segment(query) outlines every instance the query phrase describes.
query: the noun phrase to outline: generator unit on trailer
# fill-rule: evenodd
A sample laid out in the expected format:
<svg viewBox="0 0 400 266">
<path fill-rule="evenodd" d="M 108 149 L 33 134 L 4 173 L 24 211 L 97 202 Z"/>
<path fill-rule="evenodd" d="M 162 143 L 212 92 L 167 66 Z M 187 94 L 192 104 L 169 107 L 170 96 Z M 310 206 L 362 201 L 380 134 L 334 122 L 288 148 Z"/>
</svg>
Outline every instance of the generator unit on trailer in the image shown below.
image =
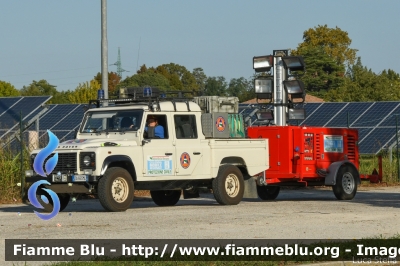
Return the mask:
<svg viewBox="0 0 400 266">
<path fill-rule="evenodd" d="M 274 50 L 272 55 L 253 57 L 253 67 L 258 76 L 254 82 L 255 92 L 257 96 L 257 102 L 261 101 L 257 112 L 258 126 L 248 126 L 247 131 L 247 137 L 257 139 L 264 138 L 269 140 L 270 168 L 260 174 L 257 180 L 257 195 L 264 200 L 275 199 L 279 194 L 280 186 L 314 186 L 321 185 L 332 186 L 336 199 L 347 200 L 353 199 L 362 178 L 368 179 L 372 176 L 363 176 L 359 175 L 358 131 L 353 129 L 298 126 L 289 125 L 289 120 L 300 120 L 305 119 L 305 111 L 301 106 L 305 99 L 305 86 L 300 79 L 305 70 L 305 62 L 301 56 L 290 56 L 288 50 Z M 381 170 L 379 176 L 381 180 Z"/>
<path fill-rule="evenodd" d="M 257 189 L 258 195 L 261 199 L 266 200 L 275 199 L 278 195 L 280 190 L 280 186 L 322 186 L 320 185 L 332 186 L 335 195 L 337 199 L 346 200 L 352 199 L 355 195 L 361 180 L 358 170 L 359 166 L 358 155 L 358 130 L 342 128 L 304 127 L 296 126 L 261 126 L 257 127 L 250 127 L 246 130 L 249 138 L 265 138 L 269 139 L 270 157 L 270 168 L 261 174 L 257 180 Z"/>
</svg>

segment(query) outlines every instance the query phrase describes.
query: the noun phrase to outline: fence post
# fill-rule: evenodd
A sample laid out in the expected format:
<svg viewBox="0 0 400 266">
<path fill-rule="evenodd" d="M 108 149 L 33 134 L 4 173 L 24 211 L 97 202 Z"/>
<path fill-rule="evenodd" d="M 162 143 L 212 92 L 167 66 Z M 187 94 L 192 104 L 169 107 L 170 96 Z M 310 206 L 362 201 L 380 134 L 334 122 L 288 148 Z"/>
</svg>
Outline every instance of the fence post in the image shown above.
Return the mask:
<svg viewBox="0 0 400 266">
<path fill-rule="evenodd" d="M 23 200 L 25 196 L 25 185 L 24 168 L 24 151 L 23 144 L 24 146 L 23 135 L 23 130 L 22 115 L 22 111 L 20 111 L 20 152 L 21 164 L 20 168 L 21 174 L 21 199 Z"/>
<path fill-rule="evenodd" d="M 397 169 L 398 179 L 400 182 L 400 169 L 399 152 L 399 144 L 398 127 L 398 115 L 396 115 L 396 145 L 397 143 L 396 148 L 397 164 Z"/>
</svg>

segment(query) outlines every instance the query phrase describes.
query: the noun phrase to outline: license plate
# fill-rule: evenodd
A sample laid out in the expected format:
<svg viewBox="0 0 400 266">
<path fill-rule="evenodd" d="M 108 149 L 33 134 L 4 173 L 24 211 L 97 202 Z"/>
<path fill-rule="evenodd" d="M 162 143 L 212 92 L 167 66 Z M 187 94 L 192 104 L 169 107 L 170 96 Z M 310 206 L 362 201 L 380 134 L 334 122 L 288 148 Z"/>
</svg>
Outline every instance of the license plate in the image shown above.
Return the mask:
<svg viewBox="0 0 400 266">
<path fill-rule="evenodd" d="M 87 180 L 87 179 L 86 175 L 73 175 L 73 181 L 76 182 L 86 182 Z"/>
</svg>

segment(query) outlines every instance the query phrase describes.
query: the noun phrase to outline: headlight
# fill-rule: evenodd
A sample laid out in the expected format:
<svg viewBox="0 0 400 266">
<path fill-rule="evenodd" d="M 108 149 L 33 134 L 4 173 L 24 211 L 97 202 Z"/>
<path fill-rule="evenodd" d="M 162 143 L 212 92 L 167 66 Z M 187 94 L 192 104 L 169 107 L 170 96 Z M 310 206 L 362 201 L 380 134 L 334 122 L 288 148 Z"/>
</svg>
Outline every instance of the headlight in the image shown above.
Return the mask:
<svg viewBox="0 0 400 266">
<path fill-rule="evenodd" d="M 94 152 L 81 152 L 80 155 L 80 160 L 79 164 L 80 166 L 80 170 L 83 171 L 85 169 L 90 169 L 95 170 L 96 168 L 96 157 Z"/>
<path fill-rule="evenodd" d="M 86 155 L 85 157 L 84 155 L 83 162 L 85 166 L 89 166 L 91 161 L 91 160 L 90 156 Z"/>
</svg>

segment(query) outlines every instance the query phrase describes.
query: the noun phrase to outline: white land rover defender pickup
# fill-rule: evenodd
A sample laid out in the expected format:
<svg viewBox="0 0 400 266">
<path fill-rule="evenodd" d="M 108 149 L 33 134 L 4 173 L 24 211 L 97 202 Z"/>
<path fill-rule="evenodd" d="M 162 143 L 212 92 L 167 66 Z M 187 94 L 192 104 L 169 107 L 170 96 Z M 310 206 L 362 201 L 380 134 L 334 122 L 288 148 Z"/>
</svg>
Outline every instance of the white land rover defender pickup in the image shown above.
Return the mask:
<svg viewBox="0 0 400 266">
<path fill-rule="evenodd" d="M 160 206 L 173 206 L 180 200 L 182 189 L 185 198 L 198 197 L 198 188 L 211 188 L 217 202 L 224 205 L 236 205 L 243 199 L 245 180 L 257 180 L 253 177 L 269 168 L 268 139 L 246 139 L 243 134 L 234 135 L 234 130 L 243 130 L 243 122 L 237 113 L 237 97 L 202 96 L 191 100 L 180 98 L 171 99 L 154 97 L 154 91 L 151 97 L 144 97 L 143 93 L 136 93 L 140 89 L 134 88 L 133 98 L 120 98 L 132 96 L 128 93 L 121 93 L 119 99 L 111 100 L 95 100 L 97 108 L 88 108 L 75 139 L 62 142 L 43 164 L 54 154 L 58 153 L 58 162 L 51 174 L 44 178 L 31 170 L 26 171 L 26 181 L 31 183 L 40 180 L 47 180 L 51 185 L 43 186 L 56 192 L 60 200 L 60 211 L 67 207 L 71 196 L 75 197 L 81 194 L 97 194 L 101 204 L 107 211 L 124 211 L 129 208 L 134 198 L 134 190 L 149 190 L 153 201 Z M 160 139 L 146 122 L 149 117 L 155 118 L 164 130 L 164 137 Z M 216 107 L 226 105 L 229 111 L 236 111 L 236 115 L 225 112 L 216 112 L 207 107 L 214 101 Z M 53 210 L 52 199 L 48 202 L 41 201 L 44 210 Z M 47 192 L 42 189 L 37 189 L 38 201 Z M 36 156 L 40 150 L 35 150 L 31 153 L 32 165 Z M 236 98 L 233 102 L 226 103 L 227 98 Z M 101 107 L 106 101 L 109 106 Z"/>
</svg>

